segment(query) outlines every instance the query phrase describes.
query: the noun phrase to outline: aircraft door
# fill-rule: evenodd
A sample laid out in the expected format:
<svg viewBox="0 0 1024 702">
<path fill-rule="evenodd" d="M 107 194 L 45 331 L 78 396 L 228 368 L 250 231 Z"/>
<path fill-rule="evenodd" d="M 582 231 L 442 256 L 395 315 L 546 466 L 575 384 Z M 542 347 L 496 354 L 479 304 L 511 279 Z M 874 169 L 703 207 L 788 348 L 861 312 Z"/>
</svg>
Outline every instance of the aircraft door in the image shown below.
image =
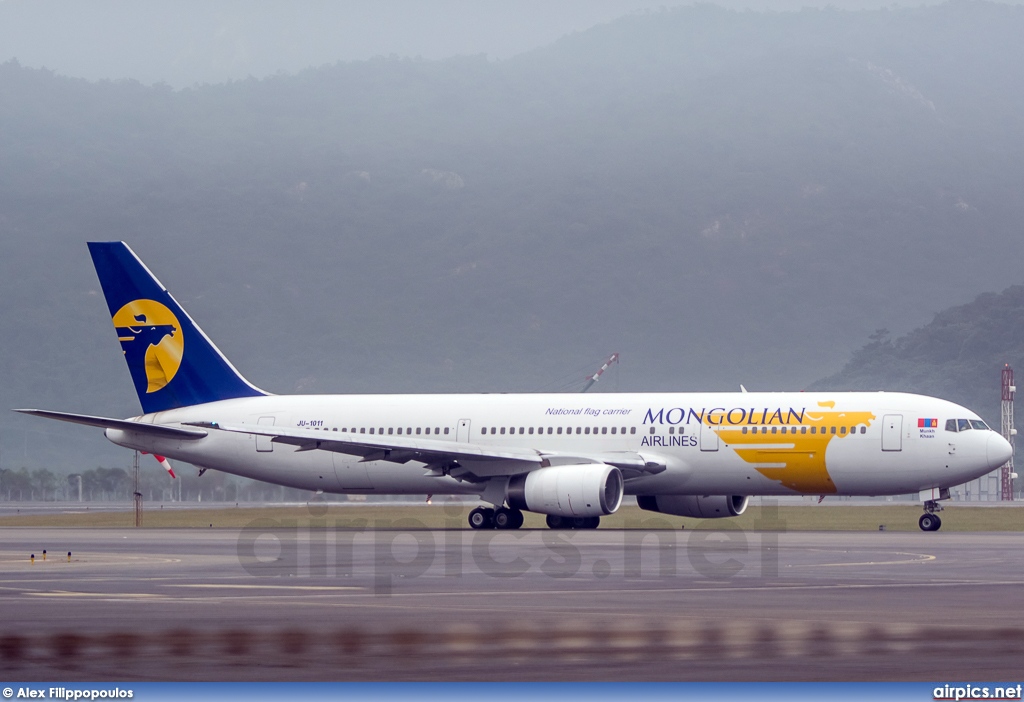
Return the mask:
<svg viewBox="0 0 1024 702">
<path fill-rule="evenodd" d="M 711 427 L 702 423 L 700 426 L 700 450 L 705 452 L 710 451 L 718 451 L 719 447 L 719 436 Z"/>
<path fill-rule="evenodd" d="M 883 417 L 882 432 L 882 445 L 881 447 L 883 451 L 902 451 L 902 429 L 903 419 L 902 415 L 886 415 Z"/>
<path fill-rule="evenodd" d="M 368 473 L 368 463 L 360 462 L 359 456 L 354 456 L 332 452 L 334 469 L 339 488 L 346 490 L 371 490 L 373 485 Z"/>
<path fill-rule="evenodd" d="M 462 443 L 467 443 L 470 441 L 471 431 L 471 419 L 460 419 L 457 428 L 456 441 Z"/>
<path fill-rule="evenodd" d="M 255 439 L 257 452 L 273 452 L 273 446 L 272 437 L 266 436 L 256 435 Z M 258 425 L 266 427 L 272 427 L 275 423 L 275 417 L 268 416 L 258 418 Z"/>
</svg>

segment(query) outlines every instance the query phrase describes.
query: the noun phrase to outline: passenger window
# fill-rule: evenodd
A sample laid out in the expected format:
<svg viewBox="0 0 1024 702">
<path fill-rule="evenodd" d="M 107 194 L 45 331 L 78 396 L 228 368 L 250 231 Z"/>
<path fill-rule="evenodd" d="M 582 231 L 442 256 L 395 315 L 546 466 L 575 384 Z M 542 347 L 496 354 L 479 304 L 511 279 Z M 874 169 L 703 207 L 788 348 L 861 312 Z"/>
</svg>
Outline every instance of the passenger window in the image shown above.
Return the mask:
<svg viewBox="0 0 1024 702">
<path fill-rule="evenodd" d="M 630 430 L 630 434 L 636 434 L 636 427 L 631 427 Z"/>
<path fill-rule="evenodd" d="M 670 435 L 674 434 L 674 427 L 669 427 L 668 432 Z"/>
<path fill-rule="evenodd" d="M 563 431 L 562 427 L 558 427 L 557 430 L 557 434 L 560 435 L 564 432 Z"/>
<path fill-rule="evenodd" d="M 374 428 L 371 427 L 369 432 L 371 435 L 374 434 L 375 431 Z"/>
<path fill-rule="evenodd" d="M 502 427 L 500 430 L 500 434 L 503 435 L 507 432 L 506 431 L 505 427 Z"/>
<path fill-rule="evenodd" d="M 492 427 L 489 432 L 493 435 L 496 433 L 497 429 L 496 427 Z"/>
<path fill-rule="evenodd" d="M 400 426 L 397 431 L 397 432 L 400 436 L 402 433 L 402 429 Z"/>
<path fill-rule="evenodd" d="M 520 427 L 519 430 L 519 434 L 521 435 L 525 434 L 525 429 L 524 427 Z"/>
<path fill-rule="evenodd" d="M 836 433 L 836 428 L 837 427 L 834 426 L 830 427 L 830 433 L 833 435 L 837 434 Z"/>
<path fill-rule="evenodd" d="M 533 435 L 534 433 L 534 427 L 531 426 L 529 429 L 528 433 L 529 435 Z"/>
<path fill-rule="evenodd" d="M 581 434 L 582 430 L 582 428 L 580 427 L 576 427 L 576 433 L 577 435 Z"/>
<path fill-rule="evenodd" d="M 547 430 L 547 434 L 550 435 L 553 433 L 553 429 L 552 427 L 548 427 Z"/>
<path fill-rule="evenodd" d="M 860 431 L 861 434 L 866 434 L 866 426 L 861 426 Z"/>
<path fill-rule="evenodd" d="M 801 428 L 800 426 L 800 433 L 802 434 L 806 434 L 807 432 L 807 428 L 806 426 L 802 426 Z"/>
<path fill-rule="evenodd" d="M 747 434 L 748 432 L 748 428 L 744 426 L 743 428 L 742 426 L 742 434 Z"/>
<path fill-rule="evenodd" d="M 446 427 L 444 429 L 444 434 L 447 435 L 449 434 L 449 429 L 450 428 Z"/>
<path fill-rule="evenodd" d="M 406 428 L 406 433 L 407 435 L 411 435 L 412 433 L 412 428 L 410 427 L 408 428 Z"/>
<path fill-rule="evenodd" d="M 945 426 L 945 430 L 952 432 L 957 432 L 957 423 L 955 419 L 947 419 Z"/>
<path fill-rule="evenodd" d="M 656 433 L 656 430 L 654 426 L 651 426 L 649 432 L 652 435 Z"/>
<path fill-rule="evenodd" d="M 485 426 L 483 429 L 482 427 L 481 433 L 482 435 L 486 435 L 487 433 L 487 429 Z"/>
<path fill-rule="evenodd" d="M 611 430 L 611 432 L 614 436 L 617 432 L 617 428 L 616 427 L 612 427 Z"/>
<path fill-rule="evenodd" d="M 958 426 L 958 430 L 963 431 L 970 430 L 971 428 L 969 421 L 966 419 L 957 419 Z"/>
<path fill-rule="evenodd" d="M 778 430 L 778 428 L 773 426 L 771 429 L 771 433 L 774 434 L 776 434 Z"/>
<path fill-rule="evenodd" d="M 585 434 L 589 435 L 590 433 L 590 427 L 586 427 L 585 430 Z"/>
<path fill-rule="evenodd" d="M 847 432 L 847 431 L 845 426 L 840 427 L 840 428 L 839 434 L 841 435 L 845 435 Z"/>
<path fill-rule="evenodd" d="M 607 433 L 607 427 L 602 427 L 601 429 L 601 433 L 602 435 L 606 435 Z"/>
<path fill-rule="evenodd" d="M 365 428 L 360 428 L 359 433 L 361 434 L 365 434 L 366 432 Z"/>
</svg>

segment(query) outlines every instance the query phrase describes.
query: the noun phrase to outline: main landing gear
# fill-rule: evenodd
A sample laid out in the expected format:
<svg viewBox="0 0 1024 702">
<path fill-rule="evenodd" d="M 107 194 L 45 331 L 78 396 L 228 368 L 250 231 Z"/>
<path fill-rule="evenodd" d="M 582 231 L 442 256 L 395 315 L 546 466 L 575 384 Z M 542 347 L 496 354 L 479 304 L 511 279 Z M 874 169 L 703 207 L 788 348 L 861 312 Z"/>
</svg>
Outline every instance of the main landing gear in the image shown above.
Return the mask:
<svg viewBox="0 0 1024 702">
<path fill-rule="evenodd" d="M 600 521 L 600 517 L 563 517 L 556 515 L 548 515 L 546 519 L 547 526 L 552 529 L 594 529 L 598 528 Z"/>
<path fill-rule="evenodd" d="M 524 516 L 522 511 L 504 507 L 494 508 L 477 507 L 469 513 L 468 520 L 470 527 L 474 529 L 495 529 L 504 530 L 521 528 L 524 522 Z M 546 519 L 547 526 L 552 529 L 597 529 L 600 522 L 600 517 L 563 517 L 555 515 L 548 515 Z"/>
<path fill-rule="evenodd" d="M 925 514 L 920 517 L 919 524 L 922 531 L 939 531 L 942 521 L 936 513 L 943 510 L 942 506 L 935 500 L 929 500 L 924 503 Z"/>
<path fill-rule="evenodd" d="M 470 527 L 474 529 L 518 529 L 524 524 L 524 515 L 520 510 L 501 507 L 496 509 L 479 507 L 472 510 L 469 515 L 468 519 Z"/>
</svg>

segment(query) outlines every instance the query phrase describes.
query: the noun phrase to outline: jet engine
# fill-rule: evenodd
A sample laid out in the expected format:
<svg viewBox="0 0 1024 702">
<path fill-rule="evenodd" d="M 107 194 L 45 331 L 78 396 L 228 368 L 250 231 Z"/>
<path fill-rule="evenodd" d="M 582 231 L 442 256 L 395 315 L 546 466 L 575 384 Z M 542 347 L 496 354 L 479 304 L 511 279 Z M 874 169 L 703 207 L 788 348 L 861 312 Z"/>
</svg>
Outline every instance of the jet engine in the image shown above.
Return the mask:
<svg viewBox="0 0 1024 702">
<path fill-rule="evenodd" d="M 513 476 L 509 481 L 507 498 L 510 508 L 566 517 L 597 517 L 614 513 L 620 506 L 623 494 L 623 478 L 618 468 L 601 463 L 552 466 Z"/>
<path fill-rule="evenodd" d="M 651 496 L 637 496 L 638 506 L 644 510 L 679 516 L 697 518 L 722 518 L 738 516 L 744 512 L 750 499 L 746 496 L 698 495 L 663 495 Z"/>
</svg>

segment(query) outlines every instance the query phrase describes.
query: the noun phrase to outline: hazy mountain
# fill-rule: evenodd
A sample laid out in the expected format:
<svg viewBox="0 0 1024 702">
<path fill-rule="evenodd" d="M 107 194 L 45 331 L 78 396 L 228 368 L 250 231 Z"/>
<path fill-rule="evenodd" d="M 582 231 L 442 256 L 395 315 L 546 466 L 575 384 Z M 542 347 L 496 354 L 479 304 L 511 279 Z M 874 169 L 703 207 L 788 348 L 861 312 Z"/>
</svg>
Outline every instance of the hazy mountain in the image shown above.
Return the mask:
<svg viewBox="0 0 1024 702">
<path fill-rule="evenodd" d="M 692 0 L 439 0 L 420 2 L 405 0 L 304 0 L 295 3 L 282 0 L 182 0 L 172 3 L 156 0 L 0 0 L 0 63 L 13 58 L 28 66 L 49 68 L 63 75 L 91 79 L 133 79 L 148 84 L 164 82 L 176 88 L 293 72 L 309 67 L 381 56 L 419 57 L 434 60 L 460 55 L 481 55 L 502 59 L 549 44 L 561 37 L 645 8 L 692 4 Z M 887 7 L 891 0 L 716 0 L 716 4 L 736 9 L 797 10 L 809 5 L 857 9 Z M 937 0 L 915 0 L 915 4 L 936 4 Z M 1020 5 L 1023 0 L 1002 0 Z"/>
<path fill-rule="evenodd" d="M 37 406 L 126 416 L 139 411 L 83 242 L 92 239 L 126 239 L 251 381 L 274 392 L 517 391 L 534 389 L 612 351 L 621 351 L 620 390 L 791 389 L 832 372 L 879 326 L 903 333 L 947 306 L 1020 281 L 1024 132 L 1024 8 L 957 1 L 937 7 L 872 11 L 735 12 L 704 6 L 633 15 L 511 59 L 460 58 L 441 61 L 382 59 L 333 65 L 284 76 L 179 90 L 124 81 L 91 83 L 8 62 L 0 70 L 0 407 Z M 0 421 L 0 465 L 73 459 L 91 465 L 113 455 L 97 432 L 12 416 Z"/>
<path fill-rule="evenodd" d="M 872 341 L 854 353 L 850 361 L 840 372 L 812 384 L 809 389 L 864 390 L 885 390 L 914 392 L 942 397 L 969 407 L 980 413 L 997 431 L 1000 425 L 1001 371 L 1007 363 L 1024 377 L 1024 286 L 1016 285 L 998 294 L 985 293 L 969 304 L 953 307 L 936 314 L 932 322 L 896 339 L 891 339 L 886 329 L 876 331 Z"/>
</svg>

